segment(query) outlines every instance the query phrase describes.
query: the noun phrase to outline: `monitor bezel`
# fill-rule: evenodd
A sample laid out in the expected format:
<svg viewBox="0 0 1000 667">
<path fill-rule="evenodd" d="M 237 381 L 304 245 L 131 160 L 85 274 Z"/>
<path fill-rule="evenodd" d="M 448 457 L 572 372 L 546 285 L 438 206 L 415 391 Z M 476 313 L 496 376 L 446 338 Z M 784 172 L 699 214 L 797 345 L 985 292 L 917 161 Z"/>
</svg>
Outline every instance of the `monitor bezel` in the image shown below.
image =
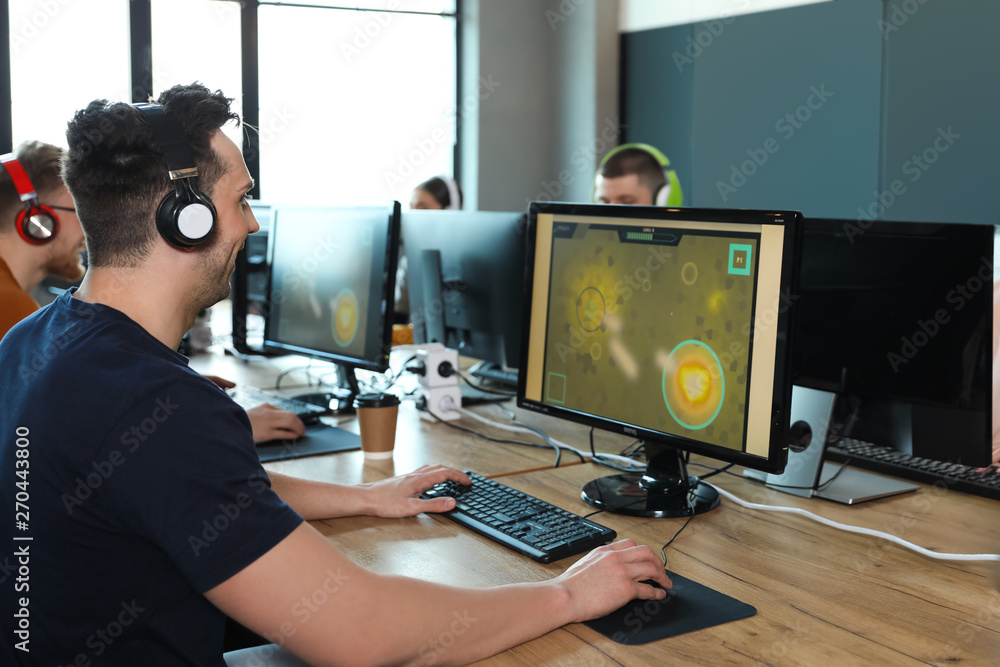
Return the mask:
<svg viewBox="0 0 1000 667">
<path fill-rule="evenodd" d="M 295 354 L 333 362 L 354 368 L 384 373 L 389 367 L 389 355 L 392 343 L 393 305 L 400 233 L 401 205 L 397 200 L 380 205 L 334 206 L 316 206 L 300 205 L 275 207 L 268 239 L 267 260 L 268 264 L 267 303 L 269 307 L 265 321 L 263 347 L 265 351 Z M 326 210 L 338 212 L 381 212 L 385 214 L 387 229 L 380 311 L 381 315 L 380 346 L 374 358 L 367 359 L 337 353 L 333 351 L 311 349 L 272 339 L 273 314 L 274 266 L 275 237 L 281 222 L 281 212 Z"/>
<path fill-rule="evenodd" d="M 429 325 L 436 320 L 449 321 L 449 314 L 457 305 L 430 293 L 421 282 L 422 251 L 439 250 L 444 265 L 462 264 L 472 246 L 490 255 L 490 266 L 486 267 L 493 275 L 447 275 L 441 277 L 446 280 L 458 277 L 469 283 L 466 287 L 488 299 L 487 306 L 491 328 L 467 329 L 472 333 L 502 339 L 499 348 L 506 366 L 513 368 L 521 361 L 520 344 L 523 338 L 520 323 L 509 317 L 510 310 L 519 311 L 521 305 L 514 300 L 493 302 L 494 292 L 498 279 L 501 284 L 515 274 L 517 282 L 523 279 L 523 267 L 518 269 L 518 262 L 522 261 L 526 223 L 525 211 L 409 210 L 402 213 L 401 236 L 407 262 L 410 317 L 415 345 L 429 343 Z M 480 348 L 467 353 L 467 348 L 452 346 L 447 337 L 440 343 L 457 350 L 463 355 L 499 364 L 502 360 Z M 519 256 L 504 258 L 508 237 Z M 486 250 L 488 244 L 503 236 L 499 257 L 495 247 Z M 436 243 L 451 233 L 451 245 Z M 491 289 L 473 289 L 485 286 Z"/>
<path fill-rule="evenodd" d="M 521 361 L 517 397 L 518 407 L 632 437 L 650 443 L 671 447 L 771 473 L 780 473 L 786 464 L 788 423 L 791 403 L 791 345 L 790 334 L 793 330 L 798 284 L 798 256 L 801 246 L 802 214 L 794 211 L 768 211 L 737 209 L 674 208 L 557 202 L 533 202 L 529 205 L 525 254 L 525 274 L 523 297 Z M 776 327 L 775 381 L 773 390 L 767 458 L 693 440 L 684 437 L 653 431 L 605 417 L 529 399 L 526 394 L 535 257 L 538 214 L 614 217 L 664 222 L 677 221 L 732 222 L 752 224 L 781 224 L 785 229 L 782 251 L 783 258 L 779 290 L 788 292 L 787 308 L 778 308 Z"/>
</svg>

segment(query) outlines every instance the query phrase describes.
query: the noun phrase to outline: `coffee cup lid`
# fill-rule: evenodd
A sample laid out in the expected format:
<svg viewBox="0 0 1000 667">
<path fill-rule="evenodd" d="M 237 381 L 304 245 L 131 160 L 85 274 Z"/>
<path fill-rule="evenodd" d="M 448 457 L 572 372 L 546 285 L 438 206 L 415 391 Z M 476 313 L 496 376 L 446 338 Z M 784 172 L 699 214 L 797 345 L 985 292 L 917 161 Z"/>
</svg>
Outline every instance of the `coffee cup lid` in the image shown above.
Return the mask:
<svg viewBox="0 0 1000 667">
<path fill-rule="evenodd" d="M 400 402 L 399 398 L 395 395 L 390 393 L 368 393 L 356 395 L 353 405 L 356 408 L 374 408 L 398 406 Z"/>
</svg>

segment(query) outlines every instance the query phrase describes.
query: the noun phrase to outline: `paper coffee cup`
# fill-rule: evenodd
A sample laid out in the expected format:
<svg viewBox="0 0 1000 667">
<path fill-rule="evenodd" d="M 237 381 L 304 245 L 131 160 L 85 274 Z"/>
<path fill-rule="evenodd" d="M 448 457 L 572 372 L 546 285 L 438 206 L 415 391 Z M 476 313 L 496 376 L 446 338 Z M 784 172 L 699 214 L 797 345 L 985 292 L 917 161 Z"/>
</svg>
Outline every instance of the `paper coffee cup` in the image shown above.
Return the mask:
<svg viewBox="0 0 1000 667">
<path fill-rule="evenodd" d="M 365 458 L 372 459 L 387 459 L 392 457 L 393 453 L 398 407 L 400 403 L 399 398 L 392 394 L 378 393 L 358 394 L 353 404 L 357 412 L 360 426 L 362 448 Z"/>
</svg>

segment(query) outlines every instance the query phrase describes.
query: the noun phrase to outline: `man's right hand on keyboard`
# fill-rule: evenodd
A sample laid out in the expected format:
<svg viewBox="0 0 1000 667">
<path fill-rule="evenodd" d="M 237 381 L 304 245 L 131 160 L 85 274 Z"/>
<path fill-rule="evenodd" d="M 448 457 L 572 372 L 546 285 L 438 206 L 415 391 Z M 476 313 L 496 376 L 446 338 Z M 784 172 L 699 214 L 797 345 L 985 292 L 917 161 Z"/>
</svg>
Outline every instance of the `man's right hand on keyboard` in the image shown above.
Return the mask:
<svg viewBox="0 0 1000 667">
<path fill-rule="evenodd" d="M 638 546 L 628 538 L 593 550 L 556 579 L 570 594 L 570 602 L 575 621 L 579 622 L 603 616 L 616 610 L 634 599 L 647 599 L 658 600 L 666 597 L 666 590 L 672 586 L 662 563 L 649 546 Z M 641 581 L 652 580 L 660 584 L 662 590 Z"/>
<path fill-rule="evenodd" d="M 305 425 L 296 415 L 266 403 L 250 409 L 247 412 L 252 428 L 254 442 L 259 443 L 279 439 L 297 439 L 305 434 Z"/>
</svg>

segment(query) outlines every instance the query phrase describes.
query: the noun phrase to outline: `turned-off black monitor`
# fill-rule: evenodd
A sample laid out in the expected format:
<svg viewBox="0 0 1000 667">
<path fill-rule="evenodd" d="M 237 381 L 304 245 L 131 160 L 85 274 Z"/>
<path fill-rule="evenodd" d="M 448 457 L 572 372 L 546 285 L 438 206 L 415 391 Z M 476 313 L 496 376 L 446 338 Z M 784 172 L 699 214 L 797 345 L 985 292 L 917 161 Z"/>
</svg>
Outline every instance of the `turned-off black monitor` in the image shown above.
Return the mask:
<svg viewBox="0 0 1000 667">
<path fill-rule="evenodd" d="M 528 268 L 518 404 L 527 408 L 643 439 L 647 449 L 648 472 L 641 480 L 618 475 L 615 483 L 583 494 L 590 503 L 610 509 L 652 516 L 687 515 L 684 489 L 673 485 L 675 478 L 687 478 L 676 452 L 691 451 L 771 472 L 783 469 L 787 454 L 786 438 L 791 385 L 788 374 L 788 337 L 793 309 L 784 306 L 795 291 L 795 258 L 799 219 L 798 213 L 536 203 L 530 206 Z M 645 492 L 651 495 L 642 508 L 624 508 Z M 713 499 L 705 497 L 698 512 L 713 508 Z M 665 498 L 662 505 L 653 497 L 658 492 Z"/>
<path fill-rule="evenodd" d="M 971 465 L 987 465 L 991 459 L 992 417 L 994 244 L 996 232 L 993 225 L 923 223 L 807 218 L 804 223 L 800 289 L 792 362 L 793 383 L 839 394 L 837 419 L 842 435 L 894 447 L 916 456 Z"/>
<path fill-rule="evenodd" d="M 347 367 L 381 371 L 387 368 L 391 343 L 392 309 L 398 247 L 400 206 L 397 201 L 383 206 L 333 207 L 279 207 L 274 211 L 268 246 L 268 311 L 265 327 L 264 342 L 267 349 L 306 355 L 341 363 Z"/>
<path fill-rule="evenodd" d="M 438 342 L 455 349 L 462 355 L 513 368 L 518 366 L 520 358 L 522 293 L 524 276 L 525 218 L 524 213 L 416 210 L 403 213 L 402 232 L 406 258 L 410 313 L 416 343 Z"/>
</svg>

